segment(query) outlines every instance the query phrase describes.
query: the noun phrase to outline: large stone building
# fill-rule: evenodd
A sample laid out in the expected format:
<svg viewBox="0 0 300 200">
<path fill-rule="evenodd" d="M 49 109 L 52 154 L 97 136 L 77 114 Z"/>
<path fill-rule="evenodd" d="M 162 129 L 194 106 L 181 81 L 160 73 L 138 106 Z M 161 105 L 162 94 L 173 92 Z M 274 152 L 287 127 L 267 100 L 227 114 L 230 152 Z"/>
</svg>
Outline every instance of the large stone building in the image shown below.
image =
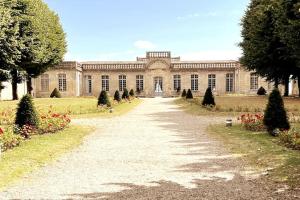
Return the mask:
<svg viewBox="0 0 300 200">
<path fill-rule="evenodd" d="M 211 87 L 216 95 L 221 95 L 234 93 L 241 94 L 255 94 L 261 85 L 267 90 L 272 89 L 272 85 L 268 83 L 254 73 L 245 70 L 238 61 L 231 60 L 219 61 L 183 61 L 178 57 L 172 57 L 170 52 L 147 52 L 145 57 L 137 57 L 137 61 L 127 62 L 129 61 L 103 62 L 64 62 L 55 68 L 42 75 L 38 78 L 34 80 L 34 96 L 39 97 L 48 97 L 55 87 L 58 89 L 64 97 L 77 96 L 98 96 L 101 90 L 106 90 L 112 96 L 116 90 L 123 91 L 126 87 L 128 90 L 133 89 L 137 92 L 139 96 L 149 97 L 160 96 L 169 97 L 178 95 L 178 91 L 185 89 L 191 89 L 195 95 L 203 95 L 207 88 Z"/>
</svg>

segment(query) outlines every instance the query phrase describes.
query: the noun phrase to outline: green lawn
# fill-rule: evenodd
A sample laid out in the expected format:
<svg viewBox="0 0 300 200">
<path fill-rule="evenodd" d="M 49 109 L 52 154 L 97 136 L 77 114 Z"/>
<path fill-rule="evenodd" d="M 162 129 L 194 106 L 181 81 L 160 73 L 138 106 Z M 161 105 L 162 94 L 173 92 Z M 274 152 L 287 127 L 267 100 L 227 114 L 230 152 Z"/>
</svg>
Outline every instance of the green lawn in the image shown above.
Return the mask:
<svg viewBox="0 0 300 200">
<path fill-rule="evenodd" d="M 34 99 L 34 104 L 36 108 L 39 113 L 43 113 L 47 112 L 51 109 L 55 112 L 62 114 L 69 113 L 72 118 L 91 117 L 100 117 L 102 116 L 107 117 L 119 115 L 123 114 L 138 105 L 142 101 L 139 99 L 134 99 L 129 102 L 127 101 L 123 101 L 119 103 L 112 101 L 112 105 L 113 113 L 109 113 L 109 109 L 105 109 L 97 106 L 97 98 L 58 98 L 54 99 L 50 98 L 38 98 Z M 19 101 L 0 101 L 0 125 L 12 124 L 15 117 L 15 112 L 18 102 Z"/>
<path fill-rule="evenodd" d="M 3 189 L 18 179 L 29 173 L 30 173 L 39 168 L 50 162 L 56 160 L 60 156 L 65 153 L 69 151 L 80 144 L 85 136 L 92 132 L 93 128 L 89 127 L 72 126 L 62 131 L 55 134 L 33 136 L 31 140 L 23 142 L 20 146 L 2 153 L 0 164 L 0 189 Z"/>
<path fill-rule="evenodd" d="M 293 187 L 298 187 L 300 183 L 300 152 L 293 150 L 287 148 L 280 144 L 279 138 L 270 136 L 266 133 L 262 132 L 253 132 L 244 130 L 240 125 L 236 125 L 231 128 L 224 127 L 224 125 L 215 125 L 209 127 L 208 130 L 211 134 L 223 142 L 233 153 L 242 154 L 245 161 L 249 163 L 252 167 L 260 169 L 272 169 L 268 177 L 276 181 L 289 183 L 288 184 Z"/>
<path fill-rule="evenodd" d="M 191 100 L 187 100 L 183 98 L 179 98 L 175 100 L 175 103 L 179 105 L 186 111 L 189 113 L 197 115 L 213 115 L 234 116 L 236 117 L 242 113 L 249 112 L 253 113 L 262 112 L 265 110 L 266 105 L 268 101 L 268 96 L 218 96 L 215 97 L 216 107 L 212 109 L 203 108 L 201 104 L 202 101 L 202 97 L 198 97 Z M 294 113 L 295 115 L 300 116 L 300 98 L 287 97 L 289 98 L 284 98 L 285 107 L 289 113 Z"/>
</svg>

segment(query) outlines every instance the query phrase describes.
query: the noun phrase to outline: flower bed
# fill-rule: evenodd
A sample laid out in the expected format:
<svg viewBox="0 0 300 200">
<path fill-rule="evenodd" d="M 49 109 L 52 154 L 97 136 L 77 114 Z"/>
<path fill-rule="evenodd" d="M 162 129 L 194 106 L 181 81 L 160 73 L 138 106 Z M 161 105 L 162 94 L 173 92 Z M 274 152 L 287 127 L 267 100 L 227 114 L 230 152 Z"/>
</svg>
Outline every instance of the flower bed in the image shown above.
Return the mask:
<svg viewBox="0 0 300 200">
<path fill-rule="evenodd" d="M 0 141 L 1 151 L 5 151 L 9 149 L 13 148 L 19 145 L 21 142 L 23 138 L 19 135 L 15 134 L 12 128 L 8 128 L 6 129 L 0 128 Z"/>
<path fill-rule="evenodd" d="M 261 114 L 243 114 L 237 119 L 240 121 L 241 121 L 242 126 L 247 130 L 259 132 L 260 131 L 265 131 L 266 129 L 266 128 L 263 123 L 263 118 L 265 117 Z"/>
<path fill-rule="evenodd" d="M 53 112 L 51 108 L 46 114 L 44 114 L 40 115 L 39 120 L 39 127 L 35 128 L 29 125 L 25 125 L 22 127 L 17 127 L 13 125 L 13 120 L 9 121 L 6 121 L 10 123 L 2 123 L 5 124 L 9 124 L 8 128 L 4 129 L 0 127 L 0 140 L 1 150 L 4 151 L 11 149 L 19 145 L 23 140 L 28 139 L 33 135 L 40 134 L 55 133 L 66 128 L 69 124 L 71 121 L 70 117 L 66 114 L 60 114 Z"/>
<path fill-rule="evenodd" d="M 290 148 L 297 149 L 295 150 L 300 150 L 300 131 L 296 129 L 292 129 L 290 130 L 282 131 L 279 135 L 280 141 L 286 146 Z"/>
</svg>

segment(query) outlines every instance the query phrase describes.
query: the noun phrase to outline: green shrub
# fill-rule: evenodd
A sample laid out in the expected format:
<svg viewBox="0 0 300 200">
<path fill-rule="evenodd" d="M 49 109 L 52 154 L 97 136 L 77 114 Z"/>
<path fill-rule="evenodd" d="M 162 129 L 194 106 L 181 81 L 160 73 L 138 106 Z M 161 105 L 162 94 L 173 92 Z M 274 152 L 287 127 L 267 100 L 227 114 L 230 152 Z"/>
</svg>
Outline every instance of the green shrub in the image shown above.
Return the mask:
<svg viewBox="0 0 300 200">
<path fill-rule="evenodd" d="M 186 95 L 186 99 L 193 99 L 193 95 L 191 89 L 189 89 Z"/>
<path fill-rule="evenodd" d="M 186 90 L 184 89 L 181 95 L 181 97 L 185 98 L 187 94 Z"/>
<path fill-rule="evenodd" d="M 213 96 L 211 88 L 210 87 L 208 88 L 207 89 L 205 93 L 205 95 L 203 99 L 202 104 L 204 106 L 215 106 L 214 96 Z"/>
<path fill-rule="evenodd" d="M 107 94 L 107 92 L 105 91 L 101 91 L 101 92 L 98 98 L 98 103 L 97 104 L 98 106 L 103 105 L 101 106 L 108 105 L 109 101 Z"/>
<path fill-rule="evenodd" d="M 134 91 L 132 88 L 129 93 L 130 96 L 133 97 L 135 96 Z"/>
<path fill-rule="evenodd" d="M 121 100 L 120 94 L 118 90 L 116 90 L 114 96 L 114 100 L 120 102 Z"/>
<path fill-rule="evenodd" d="M 61 94 L 60 93 L 57 89 L 58 88 L 55 88 L 50 95 L 50 98 L 61 98 Z"/>
<path fill-rule="evenodd" d="M 23 96 L 18 105 L 15 122 L 15 124 L 18 128 L 22 129 L 25 125 L 33 128 L 37 128 L 39 123 L 39 122 L 36 110 L 33 103 L 32 98 L 31 96 L 27 94 L 28 95 Z M 26 138 L 28 137 L 26 136 L 25 136 Z"/>
<path fill-rule="evenodd" d="M 266 95 L 267 91 L 262 87 L 260 87 L 257 92 L 257 95 L 262 95 L 260 96 L 265 95 Z"/>
<path fill-rule="evenodd" d="M 271 135 L 275 135 L 274 130 L 278 128 L 279 129 L 286 130 L 290 129 L 290 124 L 289 124 L 286 111 L 284 107 L 284 103 L 282 98 L 278 89 L 274 89 L 270 95 L 269 97 L 269 101 L 266 108 L 263 121 L 265 126 L 266 126 L 268 131 Z"/>
<path fill-rule="evenodd" d="M 122 99 L 128 99 L 129 98 L 129 94 L 127 89 L 125 88 L 122 95 Z"/>
</svg>

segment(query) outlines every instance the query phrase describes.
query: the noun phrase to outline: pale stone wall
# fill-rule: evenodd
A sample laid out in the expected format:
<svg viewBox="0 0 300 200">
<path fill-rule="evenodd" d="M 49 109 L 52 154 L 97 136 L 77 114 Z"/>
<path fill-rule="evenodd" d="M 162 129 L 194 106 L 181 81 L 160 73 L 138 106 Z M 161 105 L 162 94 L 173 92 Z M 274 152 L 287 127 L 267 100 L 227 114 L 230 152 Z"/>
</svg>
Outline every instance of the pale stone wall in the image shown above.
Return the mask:
<svg viewBox="0 0 300 200">
<path fill-rule="evenodd" d="M 0 96 L 0 100 L 12 100 L 12 87 L 11 82 L 7 81 L 9 82 L 2 82 L 2 85 L 6 87 L 1 91 Z M 18 91 L 17 89 L 18 97 L 20 98 L 27 93 L 27 86 L 26 82 L 21 82 L 23 83 L 18 84 Z"/>
<path fill-rule="evenodd" d="M 35 96 L 39 98 L 49 98 L 51 93 L 55 88 L 59 89 L 59 85 L 58 76 L 60 74 L 66 74 L 66 76 L 67 90 L 64 92 L 60 91 L 62 97 L 70 97 L 81 96 L 82 94 L 81 92 L 82 72 L 77 69 L 75 64 L 77 63 L 73 62 L 65 67 L 59 68 L 59 67 L 52 69 L 45 73 L 49 75 L 49 90 L 47 91 L 42 91 L 41 84 L 41 77 L 34 79 L 34 86 Z"/>
<path fill-rule="evenodd" d="M 198 74 L 198 91 L 193 92 L 195 96 L 199 96 L 203 95 L 208 87 L 208 74 L 216 74 L 216 87 L 214 91 L 214 95 L 222 95 L 226 94 L 226 73 L 234 73 L 234 89 L 233 94 L 255 95 L 258 89 L 250 90 L 250 76 L 251 72 L 247 71 L 236 61 L 180 61 L 180 57 L 172 58 L 170 52 L 147 52 L 146 58 L 137 58 L 137 61 L 125 62 L 126 61 L 106 62 L 85 62 L 81 63 L 73 62 L 65 62 L 53 69 L 45 73 L 49 75 L 50 80 L 49 87 L 49 91 L 45 92 L 41 91 L 41 81 L 40 77 L 34 80 L 34 92 L 37 97 L 49 97 L 54 88 L 58 88 L 58 74 L 62 73 L 67 75 L 67 92 L 61 92 L 63 97 L 82 96 L 93 96 L 97 97 L 102 89 L 102 76 L 105 75 L 109 76 L 109 93 L 112 97 L 117 89 L 119 91 L 119 75 L 125 75 L 127 88 L 128 90 L 132 89 L 136 90 L 136 75 L 143 75 L 144 79 L 144 89 L 140 95 L 146 97 L 151 97 L 155 96 L 155 86 L 154 81 L 155 77 L 161 77 L 163 81 L 162 89 L 164 97 L 176 96 L 178 95 L 174 87 L 173 75 L 181 75 L 181 90 L 191 88 L 191 74 Z M 267 82 L 262 78 L 258 78 L 258 88 L 262 86 L 269 92 L 273 89 L 273 84 Z M 92 80 L 92 92 L 88 94 L 87 89 L 86 76 L 91 76 Z M 292 86 L 293 94 L 296 90 Z M 283 91 L 283 86 L 279 89 Z"/>
</svg>

